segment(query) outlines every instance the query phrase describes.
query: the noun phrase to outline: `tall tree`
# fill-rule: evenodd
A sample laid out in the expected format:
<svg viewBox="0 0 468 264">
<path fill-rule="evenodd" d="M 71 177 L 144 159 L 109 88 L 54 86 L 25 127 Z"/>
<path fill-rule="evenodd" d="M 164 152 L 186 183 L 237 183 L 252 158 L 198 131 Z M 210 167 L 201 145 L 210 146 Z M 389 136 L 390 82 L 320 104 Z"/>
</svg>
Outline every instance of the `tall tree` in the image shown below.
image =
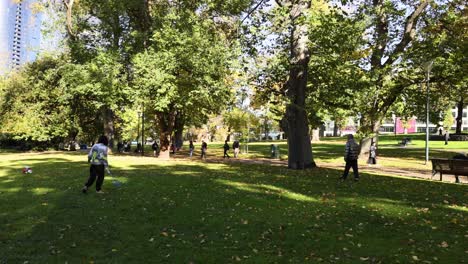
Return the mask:
<svg viewBox="0 0 468 264">
<path fill-rule="evenodd" d="M 310 54 L 308 44 L 308 27 L 305 16 L 307 11 L 311 6 L 311 1 L 302 0 L 298 1 L 276 1 L 281 7 L 288 6 L 289 8 L 290 30 L 290 62 L 289 77 L 286 84 L 288 97 L 290 101 L 286 109 L 285 119 L 288 126 L 288 167 L 294 169 L 302 169 L 316 166 L 312 156 L 312 149 L 310 140 L 307 115 L 305 107 L 307 80 L 308 82 L 308 65 L 310 58 Z"/>
<path fill-rule="evenodd" d="M 161 144 L 162 156 L 167 152 L 174 132 L 181 137 L 184 124 L 196 124 L 207 120 L 209 114 L 217 112 L 226 106 L 230 91 L 226 84 L 226 79 L 232 54 L 225 34 L 217 28 L 215 21 L 202 17 L 196 11 L 178 6 L 169 6 L 164 15 L 158 17 L 159 30 L 154 32 L 151 45 L 147 50 L 136 55 L 133 61 L 134 67 L 134 83 L 137 90 L 138 98 L 142 98 L 148 108 L 153 109 L 161 131 L 159 139 Z"/>
<path fill-rule="evenodd" d="M 348 6 L 337 5 L 332 8 L 331 12 L 326 13 L 318 20 L 319 24 L 312 27 L 311 36 L 315 36 L 312 42 L 320 53 L 318 57 L 313 57 L 312 69 L 316 73 L 321 73 L 314 76 L 313 82 L 319 90 L 320 99 L 338 107 L 348 104 L 348 108 L 361 117 L 360 132 L 365 136 L 378 133 L 382 121 L 391 107 L 405 89 L 420 81 L 422 77 L 415 77 L 408 73 L 408 66 L 415 62 L 408 59 L 409 51 L 420 27 L 425 25 L 419 22 L 428 5 L 428 1 L 410 1 L 366 0 L 358 2 L 344 1 Z"/>
<path fill-rule="evenodd" d="M 310 54 L 308 42 L 308 32 L 307 15 L 312 5 L 312 1 L 303 0 L 297 1 L 287 1 L 277 0 L 276 3 L 279 7 L 270 12 L 276 15 L 271 22 L 279 33 L 277 41 L 281 42 L 277 48 L 287 48 L 288 52 L 288 58 L 286 68 L 288 72 L 285 82 L 280 89 L 280 93 L 285 93 L 288 102 L 282 124 L 286 130 L 288 138 L 288 147 L 289 151 L 288 162 L 288 167 L 294 169 L 302 169 L 316 166 L 313 159 L 309 133 L 308 116 L 306 109 L 306 105 L 308 74 L 308 66 L 310 58 Z M 275 89 L 270 88 L 268 92 L 274 92 Z"/>
<path fill-rule="evenodd" d="M 439 6 L 440 11 L 434 14 L 432 18 L 428 23 L 429 25 L 423 33 L 423 37 L 414 47 L 422 49 L 421 56 L 430 56 L 434 58 L 433 81 L 438 89 L 434 92 L 442 100 L 445 98 L 449 98 L 457 108 L 456 123 L 456 133 L 460 134 L 462 130 L 463 109 L 468 103 L 468 63 L 465 56 L 468 52 L 468 12 L 463 1 L 455 0 Z"/>
<path fill-rule="evenodd" d="M 378 133 L 382 121 L 389 109 L 401 93 L 409 84 L 401 79 L 403 74 L 398 73 L 395 69 L 403 67 L 404 61 L 402 61 L 409 46 L 416 36 L 418 21 L 428 5 L 428 1 L 410 1 L 407 5 L 402 5 L 397 1 L 373 0 L 361 7 L 361 10 L 367 14 L 370 19 L 370 42 L 368 46 L 368 64 L 364 67 L 370 67 L 366 72 L 368 83 L 361 102 L 362 106 L 361 111 L 362 116 L 361 123 L 361 130 L 365 135 L 373 133 Z"/>
</svg>

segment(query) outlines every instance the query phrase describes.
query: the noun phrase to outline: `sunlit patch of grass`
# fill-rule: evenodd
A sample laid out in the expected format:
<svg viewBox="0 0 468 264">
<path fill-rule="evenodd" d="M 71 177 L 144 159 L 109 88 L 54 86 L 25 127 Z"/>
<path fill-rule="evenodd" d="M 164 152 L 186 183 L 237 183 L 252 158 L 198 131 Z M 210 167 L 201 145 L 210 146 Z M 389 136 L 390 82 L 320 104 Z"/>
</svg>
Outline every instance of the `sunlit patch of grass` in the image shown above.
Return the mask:
<svg viewBox="0 0 468 264">
<path fill-rule="evenodd" d="M 280 188 L 272 185 L 262 184 L 250 184 L 239 182 L 235 182 L 224 180 L 216 180 L 219 182 L 226 185 L 237 188 L 237 189 L 255 193 L 271 195 L 275 195 L 290 199 L 299 201 L 312 202 L 316 202 L 318 200 L 305 195 L 288 190 L 284 188 Z"/>
<path fill-rule="evenodd" d="M 466 206 L 462 205 L 450 205 L 446 207 L 448 208 L 464 212 L 468 213 L 468 206 L 464 205 Z"/>
<path fill-rule="evenodd" d="M 33 193 L 31 194 L 37 195 L 41 195 L 49 193 L 55 191 L 55 189 L 51 188 L 35 188 L 31 190 L 29 190 Z"/>
<path fill-rule="evenodd" d="M 0 188 L 1 191 L 2 189 L 2 192 L 13 193 L 18 193 L 22 191 L 22 188 L 14 187 L 12 188 Z"/>
</svg>

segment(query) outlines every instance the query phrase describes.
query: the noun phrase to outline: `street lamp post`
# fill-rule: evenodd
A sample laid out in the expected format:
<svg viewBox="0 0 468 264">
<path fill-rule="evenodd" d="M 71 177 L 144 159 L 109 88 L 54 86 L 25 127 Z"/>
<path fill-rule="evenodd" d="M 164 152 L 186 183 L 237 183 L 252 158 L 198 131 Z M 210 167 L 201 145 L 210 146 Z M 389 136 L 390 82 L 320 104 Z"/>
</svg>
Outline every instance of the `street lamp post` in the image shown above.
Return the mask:
<svg viewBox="0 0 468 264">
<path fill-rule="evenodd" d="M 427 70 L 426 85 L 426 133 L 425 152 L 425 165 L 428 163 L 429 159 L 429 98 L 430 78 L 430 73 L 432 66 L 433 63 L 434 62 L 430 61 L 425 64 L 425 69 Z"/>
<path fill-rule="evenodd" d="M 142 156 L 144 156 L 145 138 L 144 140 L 144 105 L 143 103 L 142 110 Z"/>
<path fill-rule="evenodd" d="M 140 134 L 140 121 L 141 113 L 139 110 L 137 113 L 138 117 L 137 122 L 137 139 L 136 137 L 137 146 L 138 146 Z M 137 150 L 138 152 L 138 149 Z"/>
</svg>

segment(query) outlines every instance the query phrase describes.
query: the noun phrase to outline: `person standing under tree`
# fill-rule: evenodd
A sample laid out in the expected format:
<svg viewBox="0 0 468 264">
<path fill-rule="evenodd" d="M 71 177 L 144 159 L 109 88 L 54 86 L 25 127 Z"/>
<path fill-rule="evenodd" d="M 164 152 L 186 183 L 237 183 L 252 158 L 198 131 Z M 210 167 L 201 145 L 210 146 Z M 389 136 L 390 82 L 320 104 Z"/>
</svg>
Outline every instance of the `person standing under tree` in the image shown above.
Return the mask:
<svg viewBox="0 0 468 264">
<path fill-rule="evenodd" d="M 137 149 L 136 147 L 135 153 L 140 153 L 142 148 L 141 142 L 140 144 L 138 141 L 137 145 Z"/>
<path fill-rule="evenodd" d="M 202 158 L 206 159 L 207 143 L 203 140 L 202 139 L 201 150 L 201 158 L 204 159 Z"/>
<path fill-rule="evenodd" d="M 157 157 L 159 152 L 159 146 L 157 142 L 155 140 L 154 143 L 152 145 L 153 153 L 155 157 Z"/>
<path fill-rule="evenodd" d="M 240 146 L 239 145 L 239 141 L 237 140 L 235 140 L 233 144 L 234 156 L 236 158 L 238 158 Z"/>
<path fill-rule="evenodd" d="M 224 151 L 224 155 L 223 158 L 226 158 L 226 156 L 229 160 L 230 157 L 227 152 L 228 152 L 228 151 L 230 148 L 228 142 L 227 144 L 227 140 L 225 140 L 225 143 L 223 147 Z"/>
<path fill-rule="evenodd" d="M 368 164 L 371 165 L 375 165 L 376 163 L 376 148 L 377 150 L 376 145 L 374 141 L 371 145 L 369 155 Z"/>
<path fill-rule="evenodd" d="M 191 139 L 189 142 L 189 155 L 191 159 L 192 156 L 194 151 L 194 147 L 193 142 Z"/>
<path fill-rule="evenodd" d="M 344 159 L 346 163 L 345 168 L 343 175 L 340 179 L 342 181 L 346 180 L 348 174 L 351 167 L 353 168 L 354 178 L 355 182 L 359 180 L 358 166 L 359 146 L 355 141 L 353 135 L 349 133 L 348 138 L 348 139 L 345 146 L 345 152 Z"/>
<path fill-rule="evenodd" d="M 107 154 L 108 156 L 108 138 L 104 135 L 99 138 L 98 143 L 93 146 L 90 151 L 88 155 L 88 162 L 91 162 L 90 169 L 90 175 L 82 190 L 83 193 L 86 193 L 89 187 L 93 184 L 97 176 L 96 187 L 96 192 L 100 194 L 105 193 L 101 190 L 104 179 L 105 173 L 105 169 L 109 175 L 110 173 L 108 166 Z"/>
<path fill-rule="evenodd" d="M 450 136 L 449 137 L 449 133 L 447 129 L 445 132 L 445 145 L 448 145 L 448 141 Z"/>
</svg>

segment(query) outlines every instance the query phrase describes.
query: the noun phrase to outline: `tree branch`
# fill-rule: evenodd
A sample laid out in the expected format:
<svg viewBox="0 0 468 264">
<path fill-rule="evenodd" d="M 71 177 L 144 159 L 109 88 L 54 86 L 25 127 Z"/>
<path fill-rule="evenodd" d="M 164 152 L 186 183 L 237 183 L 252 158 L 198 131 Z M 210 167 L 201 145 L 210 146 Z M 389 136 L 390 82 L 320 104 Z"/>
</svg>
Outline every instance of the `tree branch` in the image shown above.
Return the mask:
<svg viewBox="0 0 468 264">
<path fill-rule="evenodd" d="M 241 20 L 240 24 L 241 24 L 256 10 L 264 1 L 265 0 L 261 0 L 254 8 L 249 11 L 245 17 Z"/>
<path fill-rule="evenodd" d="M 374 50 L 371 57 L 371 63 L 372 67 L 377 68 L 381 67 L 381 61 L 388 43 L 388 19 L 387 15 L 383 9 L 383 2 L 380 0 L 374 0 L 373 2 L 374 8 L 378 10 L 376 25 L 376 41 L 375 45 Z"/>
<path fill-rule="evenodd" d="M 281 0 L 275 0 L 276 4 L 281 7 L 283 7 L 283 2 L 282 4 Z"/>
<path fill-rule="evenodd" d="M 408 45 L 414 38 L 416 33 L 416 25 L 418 20 L 420 16 L 428 5 L 428 3 L 426 0 L 422 0 L 418 7 L 406 18 L 405 27 L 401 41 L 397 44 L 393 52 L 389 56 L 388 60 L 383 65 L 389 65 L 393 64 L 398 57 L 404 50 Z"/>
<path fill-rule="evenodd" d="M 74 2 L 74 0 L 68 0 L 68 3 L 67 0 L 63 0 L 63 2 L 66 8 L 66 14 L 67 12 L 66 19 L 67 31 L 69 35 L 73 38 L 76 36 L 73 32 L 72 25 L 72 10 Z"/>
</svg>

